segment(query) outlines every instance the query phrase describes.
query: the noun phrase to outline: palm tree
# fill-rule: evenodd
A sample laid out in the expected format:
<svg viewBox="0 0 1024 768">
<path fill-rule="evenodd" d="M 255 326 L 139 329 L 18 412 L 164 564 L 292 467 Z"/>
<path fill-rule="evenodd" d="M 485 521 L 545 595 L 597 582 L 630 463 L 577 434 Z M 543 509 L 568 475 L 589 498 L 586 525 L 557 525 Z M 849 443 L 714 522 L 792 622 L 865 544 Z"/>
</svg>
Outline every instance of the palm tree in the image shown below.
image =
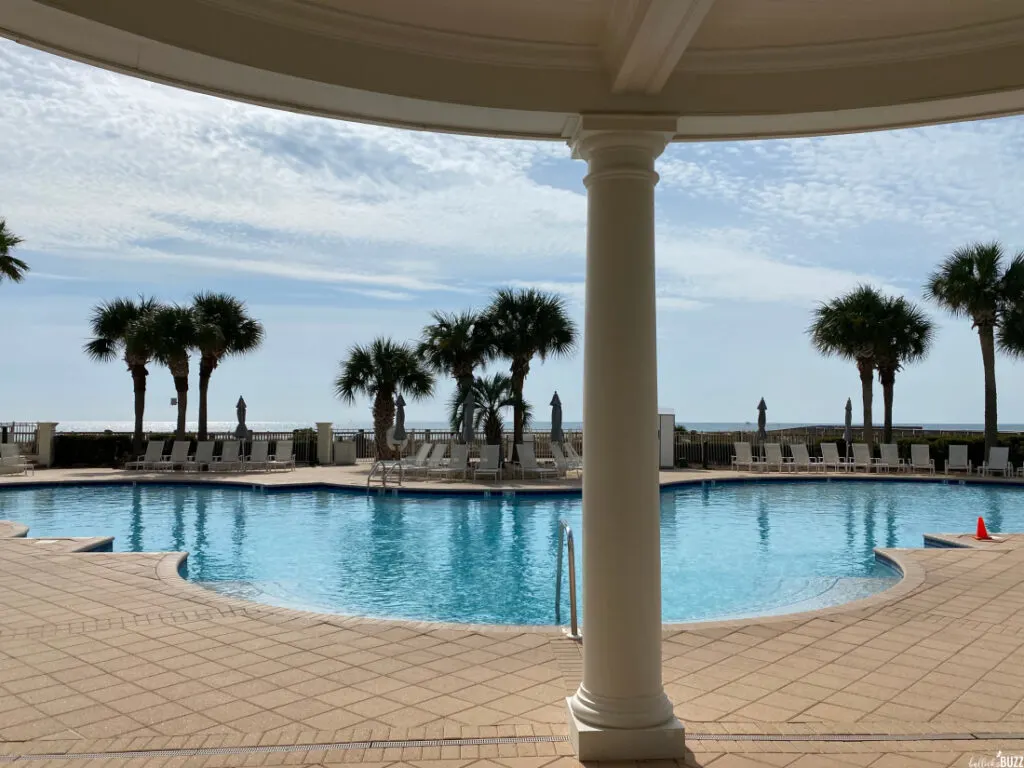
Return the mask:
<svg viewBox="0 0 1024 768">
<path fill-rule="evenodd" d="M 522 442 L 524 429 L 523 388 L 534 355 L 544 361 L 550 356 L 567 356 L 576 349 L 578 334 L 576 325 L 569 315 L 563 297 L 531 289 L 507 289 L 497 290 L 485 314 L 485 320 L 493 343 L 492 355 L 510 360 L 510 376 L 513 398 L 513 458 L 516 459 L 515 446 Z"/>
<path fill-rule="evenodd" d="M 471 311 L 457 313 L 432 312 L 434 322 L 424 328 L 418 352 L 428 366 L 437 373 L 450 375 L 456 380 L 458 387 L 456 393 L 464 398 L 469 387 L 474 384 L 474 370 L 485 363 L 491 354 L 492 344 L 485 318 Z"/>
<path fill-rule="evenodd" d="M 474 414 L 474 427 L 476 431 L 483 431 L 488 445 L 500 445 L 504 431 L 503 411 L 507 408 L 514 408 L 517 401 L 513 394 L 510 377 L 502 373 L 496 373 L 488 377 L 475 377 L 473 385 L 476 407 Z M 452 431 L 460 431 L 463 418 L 463 407 L 465 399 L 458 388 L 452 394 L 449 401 L 449 418 Z M 532 408 L 527 402 L 521 402 L 524 418 L 524 427 L 528 427 L 532 419 Z"/>
<path fill-rule="evenodd" d="M 975 243 L 957 248 L 930 276 L 924 288 L 925 296 L 955 317 L 969 318 L 979 335 L 984 373 L 984 413 L 986 458 L 997 437 L 997 397 L 995 373 L 995 334 L 1004 317 L 1021 303 L 1024 292 L 1024 254 L 1015 255 L 1008 265 L 1004 265 L 1002 246 L 997 242 Z"/>
<path fill-rule="evenodd" d="M 892 415 L 895 374 L 906 365 L 921 361 L 926 356 L 934 336 L 934 324 L 921 309 L 903 297 L 884 297 L 885 309 L 875 361 L 883 391 L 884 413 L 883 442 L 890 443 L 892 436 Z"/>
<path fill-rule="evenodd" d="M 27 263 L 17 258 L 11 254 L 11 250 L 24 241 L 7 229 L 6 221 L 0 217 L 0 282 L 6 279 L 12 282 L 21 282 L 24 278 L 25 273 L 29 271 Z"/>
<path fill-rule="evenodd" d="M 433 393 L 434 379 L 415 350 L 407 344 L 394 342 L 391 338 L 377 338 L 369 346 L 355 345 L 349 350 L 348 357 L 341 364 L 341 372 L 335 381 L 335 395 L 347 404 L 353 404 L 359 393 L 371 397 L 376 451 L 378 458 L 390 455 L 391 449 L 387 442 L 387 431 L 393 425 L 395 412 L 394 400 L 398 392 L 414 400 L 430 397 Z"/>
<path fill-rule="evenodd" d="M 106 362 L 119 358 L 123 359 L 132 377 L 134 388 L 134 411 L 135 417 L 133 443 L 133 452 L 139 454 L 142 450 L 146 387 L 148 372 L 146 365 L 154 358 L 154 341 L 145 332 L 145 325 L 141 322 L 155 311 L 159 305 L 155 299 L 140 297 L 138 301 L 122 298 L 102 303 L 93 308 L 90 325 L 93 338 L 85 344 L 84 351 L 94 360 Z"/>
<path fill-rule="evenodd" d="M 885 297 L 875 289 L 862 284 L 847 294 L 820 305 L 815 309 L 813 322 L 807 331 L 815 348 L 826 357 L 836 356 L 856 363 L 861 383 L 864 431 L 864 440 L 870 445 L 873 441 L 872 409 L 873 393 L 873 375 L 877 362 L 877 353 L 880 347 L 880 330 L 885 317 Z"/>
<path fill-rule="evenodd" d="M 264 340 L 264 329 L 261 323 L 249 316 L 245 303 L 230 295 L 223 293 L 200 293 L 193 297 L 193 308 L 196 317 L 197 333 L 197 348 L 200 354 L 199 369 L 199 391 L 198 440 L 206 440 L 208 436 L 208 391 L 210 378 L 222 359 L 229 356 L 246 354 L 258 348 Z"/>
<path fill-rule="evenodd" d="M 177 420 L 175 436 L 179 440 L 185 439 L 188 394 L 189 360 L 191 352 L 197 348 L 199 338 L 195 311 L 190 307 L 170 305 L 159 307 L 142 321 L 147 336 L 153 340 L 154 359 L 168 368 L 173 378 L 177 399 Z"/>
</svg>

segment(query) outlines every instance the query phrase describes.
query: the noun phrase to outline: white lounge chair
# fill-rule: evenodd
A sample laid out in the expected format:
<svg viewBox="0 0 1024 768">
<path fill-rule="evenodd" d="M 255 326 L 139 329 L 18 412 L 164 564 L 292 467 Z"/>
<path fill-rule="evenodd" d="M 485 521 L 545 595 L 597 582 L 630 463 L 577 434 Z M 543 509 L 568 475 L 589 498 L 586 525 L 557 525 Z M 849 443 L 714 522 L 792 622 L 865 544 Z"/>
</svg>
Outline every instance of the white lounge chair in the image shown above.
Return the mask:
<svg viewBox="0 0 1024 768">
<path fill-rule="evenodd" d="M 875 463 L 872 458 L 870 446 L 865 443 L 854 443 L 852 446 L 853 457 L 851 467 L 855 471 L 859 468 L 863 468 L 866 472 L 870 472 Z"/>
<path fill-rule="evenodd" d="M 969 474 L 973 472 L 973 464 L 968 458 L 968 445 L 950 445 L 947 460 L 944 467 L 944 474 L 949 474 L 950 471 L 963 471 Z"/>
<path fill-rule="evenodd" d="M 427 475 L 430 469 L 436 469 L 441 467 L 443 458 L 448 446 L 447 443 L 440 442 L 431 444 L 430 450 L 425 461 L 422 465 L 415 465 L 405 464 L 403 470 L 406 476 L 419 475 Z"/>
<path fill-rule="evenodd" d="M 4 443 L 0 445 L 0 473 L 5 474 L 27 474 L 34 473 L 34 465 L 28 461 L 21 455 L 19 447 L 17 443 Z"/>
<path fill-rule="evenodd" d="M 221 455 L 213 459 L 210 466 L 210 471 L 232 471 L 241 469 L 240 448 L 240 442 L 236 440 L 230 440 L 222 442 L 222 448 Z"/>
<path fill-rule="evenodd" d="M 424 467 L 432 449 L 433 444 L 425 442 L 419 446 L 415 455 L 402 459 L 403 471 L 407 473 Z"/>
<path fill-rule="evenodd" d="M 187 440 L 179 441 L 177 440 L 173 442 L 171 453 L 162 457 L 159 461 L 154 464 L 152 468 L 158 470 L 173 470 L 177 467 L 185 467 L 189 459 L 189 450 L 191 446 L 191 441 Z"/>
<path fill-rule="evenodd" d="M 197 444 L 195 454 L 188 459 L 185 469 L 200 472 L 204 468 L 209 469 L 213 461 L 213 454 L 215 446 L 215 441 L 202 441 Z"/>
<path fill-rule="evenodd" d="M 911 444 L 911 458 L 909 466 L 910 471 L 926 471 L 931 474 L 935 474 L 935 464 L 934 460 L 930 455 L 930 445 L 926 444 Z"/>
<path fill-rule="evenodd" d="M 559 470 L 555 467 L 546 467 L 538 464 L 535 455 L 533 443 L 525 443 L 516 445 L 519 461 L 519 468 L 521 477 L 525 479 L 527 473 L 540 478 L 549 477 L 557 477 Z"/>
<path fill-rule="evenodd" d="M 499 480 L 501 476 L 502 470 L 500 463 L 500 445 L 483 445 L 480 449 L 480 460 L 473 470 L 473 479 L 476 480 L 479 475 L 488 475 L 493 476 L 495 480 Z"/>
<path fill-rule="evenodd" d="M 824 466 L 820 457 L 810 457 L 806 444 L 790 444 L 790 448 L 792 455 L 792 464 L 795 471 L 802 469 L 809 471 L 820 469 L 824 470 Z"/>
<path fill-rule="evenodd" d="M 427 468 L 427 473 L 428 477 L 439 476 L 450 477 L 454 475 L 461 475 L 465 480 L 468 469 L 468 461 L 469 445 L 465 444 L 454 444 L 451 448 L 451 454 L 448 464 L 432 468 Z"/>
<path fill-rule="evenodd" d="M 560 444 L 556 442 L 551 444 L 551 450 L 554 463 L 559 475 L 563 477 L 567 477 L 569 472 L 576 471 L 581 477 L 582 473 L 582 467 L 572 462 L 566 457 Z"/>
<path fill-rule="evenodd" d="M 566 458 L 571 467 L 581 470 L 583 469 L 583 462 L 582 458 L 577 452 L 572 441 L 570 440 L 562 443 L 562 447 Z"/>
<path fill-rule="evenodd" d="M 144 455 L 137 457 L 135 461 L 126 462 L 125 469 L 151 469 L 163 458 L 164 440 L 149 440 Z"/>
<path fill-rule="evenodd" d="M 248 471 L 260 469 L 265 470 L 268 468 L 269 454 L 269 441 L 252 441 L 250 454 L 243 459 L 243 467 L 244 471 Z"/>
<path fill-rule="evenodd" d="M 34 466 L 22 457 L 19 449 L 17 443 L 5 443 L 0 445 L 0 474 L 25 474 L 34 473 Z"/>
<path fill-rule="evenodd" d="M 898 448 L 898 444 L 880 444 L 880 458 L 874 460 L 874 464 L 877 472 L 883 467 L 888 471 L 892 470 L 905 471 L 907 468 L 905 461 L 899 457 Z"/>
<path fill-rule="evenodd" d="M 763 465 L 767 471 L 774 467 L 781 472 L 785 469 L 793 466 L 793 462 L 791 458 L 783 457 L 781 445 L 777 443 L 764 443 L 765 456 Z"/>
<path fill-rule="evenodd" d="M 1001 473 L 1004 477 L 1008 477 L 1014 471 L 1009 461 L 1009 448 L 1005 447 L 993 446 L 989 451 L 989 459 L 978 468 L 978 473 L 983 476 L 987 476 L 996 473 Z"/>
<path fill-rule="evenodd" d="M 734 445 L 735 454 L 731 458 L 731 465 L 732 469 L 739 469 L 745 466 L 748 470 L 753 471 L 765 463 L 759 458 L 753 457 L 750 442 L 735 442 Z"/>
<path fill-rule="evenodd" d="M 275 449 L 274 454 L 268 456 L 266 467 L 269 469 L 295 469 L 295 461 L 293 447 L 293 440 L 278 440 L 275 444 Z"/>
<path fill-rule="evenodd" d="M 840 456 L 837 443 L 821 443 L 820 447 L 822 452 L 822 464 L 825 471 L 831 467 L 838 471 L 841 469 L 848 472 L 852 466 L 852 461 Z"/>
</svg>

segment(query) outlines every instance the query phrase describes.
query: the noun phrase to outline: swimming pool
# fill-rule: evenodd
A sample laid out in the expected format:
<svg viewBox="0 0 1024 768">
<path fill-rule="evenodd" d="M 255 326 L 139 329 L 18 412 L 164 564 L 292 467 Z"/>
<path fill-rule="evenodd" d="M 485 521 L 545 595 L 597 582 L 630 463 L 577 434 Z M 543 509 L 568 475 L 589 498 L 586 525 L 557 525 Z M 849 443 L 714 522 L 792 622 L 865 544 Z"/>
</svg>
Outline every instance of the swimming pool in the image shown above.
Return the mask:
<svg viewBox="0 0 1024 768">
<path fill-rule="evenodd" d="M 116 551 L 188 551 L 187 577 L 205 587 L 269 604 L 352 615 L 497 624 L 553 624 L 558 520 L 567 519 L 577 535 L 577 553 L 581 552 L 581 502 L 579 496 L 381 496 L 329 490 L 263 491 L 221 486 L 141 484 L 137 486 L 55 486 L 0 490 L 0 517 L 28 524 L 31 536 L 115 536 Z M 820 482 L 723 483 L 665 489 L 661 495 L 664 621 L 683 621 L 779 613 L 840 603 L 890 587 L 899 576 L 873 558 L 874 547 L 920 547 L 923 533 L 973 530 L 977 514 L 985 514 L 990 531 L 1024 530 L 1024 498 L 1016 488 L 973 485 L 834 481 Z"/>
</svg>

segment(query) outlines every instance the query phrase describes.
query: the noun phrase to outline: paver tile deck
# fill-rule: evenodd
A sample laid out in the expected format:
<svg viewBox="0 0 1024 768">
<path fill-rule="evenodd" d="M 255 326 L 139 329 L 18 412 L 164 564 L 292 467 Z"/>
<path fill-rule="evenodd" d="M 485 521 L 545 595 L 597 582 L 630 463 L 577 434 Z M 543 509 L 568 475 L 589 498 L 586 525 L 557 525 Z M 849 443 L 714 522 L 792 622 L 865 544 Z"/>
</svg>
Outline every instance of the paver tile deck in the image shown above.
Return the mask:
<svg viewBox="0 0 1024 768">
<path fill-rule="evenodd" d="M 4 755 L 53 755 L 53 766 L 99 765 L 118 752 L 117 765 L 271 765 L 355 762 L 428 766 L 503 765 L 509 768 L 574 764 L 565 737 L 564 697 L 576 689 L 582 669 L 580 647 L 553 627 L 489 627 L 389 621 L 298 612 L 229 598 L 182 580 L 176 573 L 181 554 L 96 552 L 108 539 L 4 538 L 0 540 L 0 762 Z M 962 548 L 885 551 L 904 569 L 905 578 L 889 591 L 843 606 L 787 616 L 663 627 L 663 678 L 690 735 L 688 765 L 968 765 L 969 758 L 1024 753 L 1024 535 L 982 545 L 953 533 L 948 541 Z M 503 735 L 541 739 L 529 743 L 327 748 L 343 742 L 499 737 Z M 150 754 L 155 750 L 199 748 L 222 751 L 184 756 Z M 246 754 L 242 747 L 283 744 L 287 751 Z M 32 478 L 79 481 L 84 470 Z M 20 534 L 21 529 L 0 521 L 0 536 Z M 300 472 L 266 476 L 268 483 Z"/>
</svg>

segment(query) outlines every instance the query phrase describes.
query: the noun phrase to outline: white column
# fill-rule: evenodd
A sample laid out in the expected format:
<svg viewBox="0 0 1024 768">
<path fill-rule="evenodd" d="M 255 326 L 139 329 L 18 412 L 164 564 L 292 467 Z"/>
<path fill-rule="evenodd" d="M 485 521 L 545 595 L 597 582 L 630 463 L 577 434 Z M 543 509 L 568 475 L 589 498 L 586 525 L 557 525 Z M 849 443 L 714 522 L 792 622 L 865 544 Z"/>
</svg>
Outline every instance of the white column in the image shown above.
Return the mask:
<svg viewBox="0 0 1024 768">
<path fill-rule="evenodd" d="M 321 466 L 329 466 L 333 464 L 333 458 L 332 454 L 333 446 L 333 422 L 316 422 L 318 438 L 317 443 L 318 461 Z"/>
<path fill-rule="evenodd" d="M 36 439 L 37 445 L 37 460 L 39 464 L 44 467 L 49 467 L 53 466 L 56 431 L 57 422 L 38 422 Z"/>
<path fill-rule="evenodd" d="M 584 586 L 583 681 L 569 703 L 571 735 L 580 760 L 609 760 L 683 757 L 684 732 L 663 689 L 661 671 L 661 596 L 655 274 L 654 189 L 658 179 L 653 166 L 674 131 L 674 118 L 584 118 L 573 142 L 574 153 L 588 162 L 588 174 L 584 180 L 588 195 L 584 369 L 583 582 Z"/>
</svg>

